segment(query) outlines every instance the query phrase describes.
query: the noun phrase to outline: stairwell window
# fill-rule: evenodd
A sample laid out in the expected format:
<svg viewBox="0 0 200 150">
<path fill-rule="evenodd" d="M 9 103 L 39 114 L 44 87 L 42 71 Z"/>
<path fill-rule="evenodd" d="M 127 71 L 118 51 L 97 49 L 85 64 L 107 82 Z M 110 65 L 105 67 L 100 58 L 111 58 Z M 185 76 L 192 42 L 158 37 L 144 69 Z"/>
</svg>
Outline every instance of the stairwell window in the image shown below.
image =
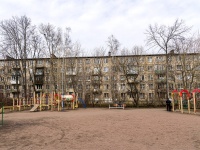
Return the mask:
<svg viewBox="0 0 200 150">
<path fill-rule="evenodd" d="M 104 93 L 104 98 L 109 98 L 109 93 Z"/>
</svg>

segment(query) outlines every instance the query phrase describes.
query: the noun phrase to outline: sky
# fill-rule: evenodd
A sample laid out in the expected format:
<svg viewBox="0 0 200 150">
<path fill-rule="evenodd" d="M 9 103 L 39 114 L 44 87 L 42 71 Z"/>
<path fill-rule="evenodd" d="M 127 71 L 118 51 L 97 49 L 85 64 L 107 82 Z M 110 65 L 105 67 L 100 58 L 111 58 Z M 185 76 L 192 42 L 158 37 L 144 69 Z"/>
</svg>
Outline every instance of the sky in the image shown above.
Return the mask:
<svg viewBox="0 0 200 150">
<path fill-rule="evenodd" d="M 192 32 L 198 32 L 200 25 L 200 21 L 199 17 L 200 13 L 200 0 L 0 0 L 0 20 L 11 19 L 13 15 L 19 17 L 25 15 L 32 20 L 32 24 L 37 26 L 42 23 L 45 24 L 49 23 L 57 27 L 61 27 L 64 31 L 67 28 L 71 28 L 71 37 L 73 42 L 77 41 L 80 42 L 82 48 L 87 52 L 91 52 L 96 48 L 103 47 L 108 49 L 106 41 L 107 41 L 109 36 L 113 35 L 120 43 L 120 48 L 126 48 L 131 49 L 134 45 L 141 46 L 151 53 L 156 51 L 148 48 L 146 45 L 146 37 L 145 33 L 149 25 L 159 24 L 160 25 L 172 25 L 176 19 L 184 20 L 186 25 L 192 28 Z"/>
</svg>

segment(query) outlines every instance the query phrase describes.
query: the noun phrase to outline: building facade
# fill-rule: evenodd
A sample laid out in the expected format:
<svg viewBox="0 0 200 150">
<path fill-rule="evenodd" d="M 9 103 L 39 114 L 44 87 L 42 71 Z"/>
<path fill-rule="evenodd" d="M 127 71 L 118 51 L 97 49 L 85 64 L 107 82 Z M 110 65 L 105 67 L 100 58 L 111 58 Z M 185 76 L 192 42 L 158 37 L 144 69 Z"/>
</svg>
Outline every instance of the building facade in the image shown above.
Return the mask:
<svg viewBox="0 0 200 150">
<path fill-rule="evenodd" d="M 138 105 L 142 103 L 153 104 L 163 104 L 167 96 L 171 97 L 171 93 L 174 89 L 178 90 L 183 89 L 187 89 L 190 91 L 196 88 L 200 88 L 200 55 L 192 53 L 190 54 L 178 54 L 170 53 L 167 57 L 163 54 L 147 55 L 109 56 L 81 57 L 74 57 L 56 58 L 58 57 L 31 59 L 26 59 L 24 65 L 24 60 L 17 60 L 10 58 L 0 60 L 0 98 L 24 98 L 29 99 L 33 97 L 33 93 L 43 93 L 48 94 L 52 92 L 66 94 L 77 93 L 78 97 L 82 98 L 88 103 L 102 102 L 103 103 L 117 101 L 133 102 L 134 104 Z"/>
</svg>

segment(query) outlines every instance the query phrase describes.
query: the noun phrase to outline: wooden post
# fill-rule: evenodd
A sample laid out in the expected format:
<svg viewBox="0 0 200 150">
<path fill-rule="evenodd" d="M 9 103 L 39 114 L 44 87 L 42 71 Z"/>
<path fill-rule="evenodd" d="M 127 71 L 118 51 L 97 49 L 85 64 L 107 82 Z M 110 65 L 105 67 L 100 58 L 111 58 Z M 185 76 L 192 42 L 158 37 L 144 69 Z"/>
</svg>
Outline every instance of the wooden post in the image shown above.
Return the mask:
<svg viewBox="0 0 200 150">
<path fill-rule="evenodd" d="M 194 109 L 194 114 L 196 114 L 196 103 L 195 92 L 193 92 L 193 103 L 194 107 L 193 105 Z"/>
<path fill-rule="evenodd" d="M 21 99 L 19 99 L 19 112 L 21 109 Z"/>
<path fill-rule="evenodd" d="M 33 93 L 33 104 L 35 105 L 36 104 L 35 97 L 35 90 Z"/>
<path fill-rule="evenodd" d="M 180 98 L 181 106 L 181 113 L 183 113 L 183 106 L 182 97 Z"/>
<path fill-rule="evenodd" d="M 188 112 L 190 115 L 190 105 L 189 96 L 188 99 Z"/>
<path fill-rule="evenodd" d="M 13 97 L 13 110 L 14 112 L 14 108 L 15 104 L 14 102 L 15 102 Z"/>
<path fill-rule="evenodd" d="M 53 111 L 53 92 L 51 92 L 51 111 Z"/>
<path fill-rule="evenodd" d="M 174 113 L 174 97 L 172 93 L 172 110 Z"/>
<path fill-rule="evenodd" d="M 58 111 L 60 111 L 60 102 L 59 93 L 57 94 L 58 96 Z"/>
<path fill-rule="evenodd" d="M 42 92 L 40 92 L 40 112 L 42 109 Z"/>
</svg>

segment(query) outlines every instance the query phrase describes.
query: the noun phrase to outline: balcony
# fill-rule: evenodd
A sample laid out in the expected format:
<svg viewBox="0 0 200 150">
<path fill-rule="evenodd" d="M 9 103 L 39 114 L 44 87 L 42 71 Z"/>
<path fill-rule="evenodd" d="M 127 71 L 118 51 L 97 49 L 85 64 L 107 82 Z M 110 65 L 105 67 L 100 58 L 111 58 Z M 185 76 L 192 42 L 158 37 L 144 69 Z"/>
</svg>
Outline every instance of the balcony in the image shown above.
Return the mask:
<svg viewBox="0 0 200 150">
<path fill-rule="evenodd" d="M 75 70 L 74 72 L 69 71 L 71 72 L 66 72 L 66 75 L 71 76 L 75 76 L 76 74 Z"/>
<path fill-rule="evenodd" d="M 156 83 L 166 83 L 166 78 L 160 78 L 156 80 Z"/>
<path fill-rule="evenodd" d="M 138 75 L 138 71 L 128 71 L 127 74 L 127 76 L 133 76 Z"/>
<path fill-rule="evenodd" d="M 162 74 L 166 74 L 166 70 L 155 70 L 155 74 L 157 75 Z"/>
<path fill-rule="evenodd" d="M 40 89 L 36 89 L 36 92 L 42 92 L 44 90 Z"/>
<path fill-rule="evenodd" d="M 42 77 L 41 79 L 37 79 L 35 80 L 35 84 L 43 84 L 44 83 L 44 79 Z"/>
<path fill-rule="evenodd" d="M 160 88 L 156 90 L 158 91 L 156 92 L 166 92 L 166 88 Z"/>
<path fill-rule="evenodd" d="M 95 76 L 100 75 L 102 73 L 98 71 L 92 71 L 92 75 Z"/>
<path fill-rule="evenodd" d="M 18 89 L 11 89 L 12 94 L 13 93 L 17 93 L 17 91 L 19 94 L 19 91 L 16 90 Z"/>
<path fill-rule="evenodd" d="M 35 75 L 40 76 L 44 75 L 44 71 L 36 71 Z"/>
<path fill-rule="evenodd" d="M 136 80 L 129 79 L 128 82 L 128 84 L 138 84 L 140 82 Z"/>
<path fill-rule="evenodd" d="M 93 94 L 101 94 L 102 92 L 102 90 L 98 89 L 94 89 L 93 92 Z"/>
<path fill-rule="evenodd" d="M 20 81 L 18 80 L 19 81 L 13 80 L 12 81 L 11 79 L 10 84 L 20 84 Z"/>
<path fill-rule="evenodd" d="M 92 84 L 99 85 L 101 84 L 101 81 L 99 80 L 94 80 L 93 79 Z"/>
</svg>

